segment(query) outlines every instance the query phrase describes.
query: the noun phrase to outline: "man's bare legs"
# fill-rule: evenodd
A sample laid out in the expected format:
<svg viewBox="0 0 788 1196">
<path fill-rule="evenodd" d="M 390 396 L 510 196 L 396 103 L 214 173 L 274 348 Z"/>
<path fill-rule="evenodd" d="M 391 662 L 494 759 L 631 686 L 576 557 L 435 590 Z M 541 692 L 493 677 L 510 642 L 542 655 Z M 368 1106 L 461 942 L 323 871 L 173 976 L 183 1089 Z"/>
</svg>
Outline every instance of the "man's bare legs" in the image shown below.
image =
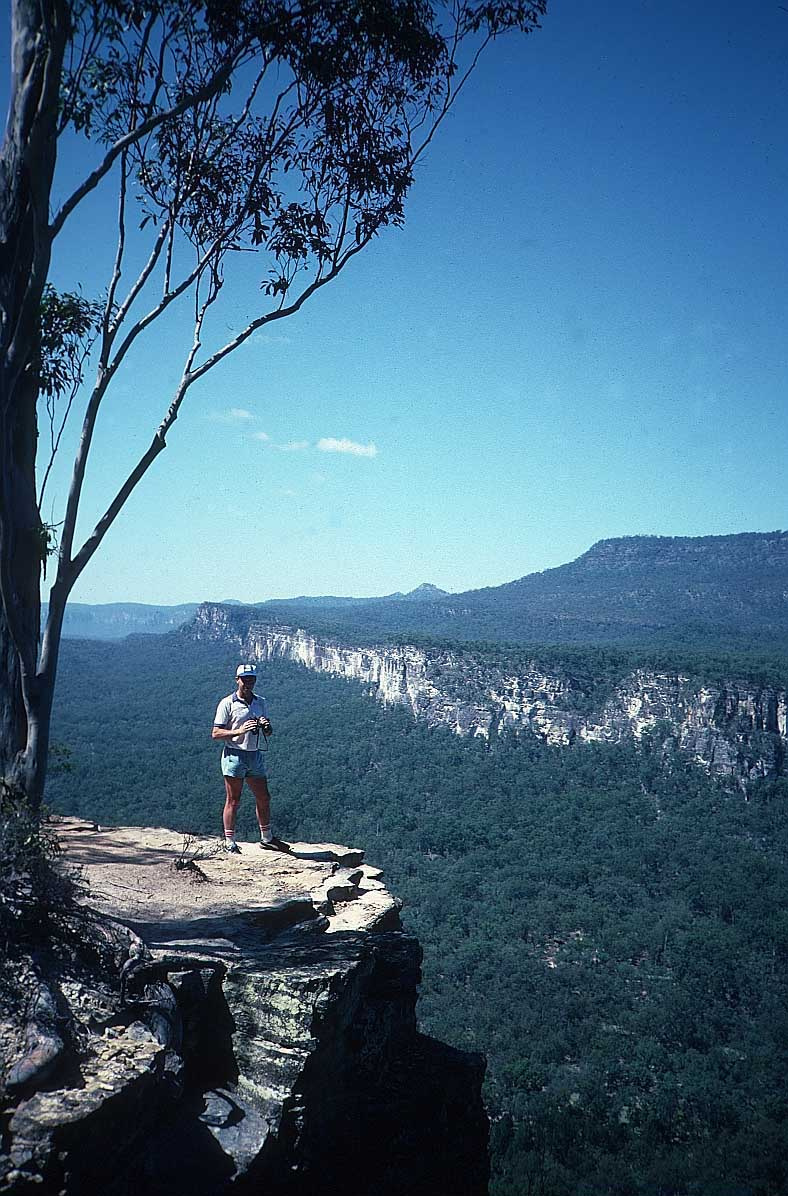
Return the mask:
<svg viewBox="0 0 788 1196">
<path fill-rule="evenodd" d="M 266 778 L 256 777 L 247 777 L 246 780 L 255 798 L 257 818 L 262 838 L 270 838 L 270 795 Z"/>
<path fill-rule="evenodd" d="M 234 837 L 237 814 L 239 806 L 244 782 L 244 778 L 224 776 L 226 800 L 223 812 L 223 824 L 226 837 Z M 266 778 L 254 777 L 247 777 L 246 781 L 255 798 L 257 819 L 261 832 L 270 830 L 270 795 Z"/>
<path fill-rule="evenodd" d="M 243 778 L 226 776 L 224 778 L 226 794 L 226 800 L 223 812 L 223 825 L 226 840 L 234 840 L 236 819 L 243 786 Z"/>
<path fill-rule="evenodd" d="M 289 845 L 272 835 L 270 823 L 270 794 L 266 779 L 261 777 L 246 777 L 245 779 L 255 797 L 256 811 L 262 846 L 273 850 L 290 851 Z M 244 782 L 244 778 L 224 776 L 226 797 L 223 813 L 225 844 L 228 850 L 238 853 L 239 849 L 235 842 L 235 829 L 237 814 Z"/>
</svg>

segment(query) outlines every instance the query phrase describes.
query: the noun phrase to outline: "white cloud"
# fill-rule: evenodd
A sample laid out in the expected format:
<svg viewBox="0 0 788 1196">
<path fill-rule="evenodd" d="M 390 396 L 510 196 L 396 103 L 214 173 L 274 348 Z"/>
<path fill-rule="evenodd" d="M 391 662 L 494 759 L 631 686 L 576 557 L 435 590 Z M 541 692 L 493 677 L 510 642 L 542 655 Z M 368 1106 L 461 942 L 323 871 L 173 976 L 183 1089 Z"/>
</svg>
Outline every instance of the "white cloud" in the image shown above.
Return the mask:
<svg viewBox="0 0 788 1196">
<path fill-rule="evenodd" d="M 258 331 L 251 336 L 250 343 L 269 345 L 289 345 L 293 343 L 291 337 L 283 334 L 274 334 L 262 331 Z"/>
<path fill-rule="evenodd" d="M 301 440 L 297 441 L 292 441 L 276 446 L 278 448 L 282 451 L 292 452 L 305 450 L 309 448 L 309 441 L 305 440 Z"/>
<path fill-rule="evenodd" d="M 253 438 L 260 441 L 265 442 L 270 441 L 270 436 L 266 432 L 261 431 L 253 433 Z"/>
<path fill-rule="evenodd" d="M 209 418 L 216 422 L 233 424 L 238 423 L 246 423 L 254 420 L 254 415 L 246 409 L 233 407 L 225 410 L 210 413 Z"/>
<path fill-rule="evenodd" d="M 318 441 L 317 448 L 323 452 L 333 452 L 371 458 L 377 456 L 377 446 L 371 442 L 365 445 L 345 438 L 340 439 L 332 438 L 323 438 Z"/>
</svg>

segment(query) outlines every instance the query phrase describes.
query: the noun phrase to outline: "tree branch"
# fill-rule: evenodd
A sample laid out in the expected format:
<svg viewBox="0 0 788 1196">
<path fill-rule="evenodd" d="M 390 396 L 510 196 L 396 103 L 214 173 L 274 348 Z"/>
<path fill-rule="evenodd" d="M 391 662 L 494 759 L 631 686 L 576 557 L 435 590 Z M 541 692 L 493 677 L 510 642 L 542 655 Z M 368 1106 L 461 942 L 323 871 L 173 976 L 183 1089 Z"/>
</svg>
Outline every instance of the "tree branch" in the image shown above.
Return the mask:
<svg viewBox="0 0 788 1196">
<path fill-rule="evenodd" d="M 69 50 L 70 54 L 69 73 L 72 78 L 72 83 L 68 97 L 64 98 L 58 128 L 58 137 L 66 129 L 73 116 L 73 102 L 87 64 L 94 55 L 100 42 L 100 37 L 96 28 L 90 40 L 82 43 L 82 51 L 76 70 L 72 72 L 71 67 L 73 60 L 75 39 L 70 39 Z"/>
<path fill-rule="evenodd" d="M 108 329 L 107 359 L 110 348 L 131 306 L 144 287 L 159 259 L 164 242 L 167 238 L 169 221 L 165 221 L 160 228 L 147 262 L 144 266 L 115 315 Z"/>
<path fill-rule="evenodd" d="M 190 370 L 194 359 L 201 346 L 201 334 L 206 312 L 218 296 L 219 287 L 211 287 L 196 316 L 193 342 L 186 359 L 179 384 L 174 397 L 148 448 L 139 460 L 96 525 L 79 550 L 70 561 L 63 575 L 63 584 L 70 590 L 122 509 L 131 493 L 159 454 L 166 446 L 166 434 L 177 418 L 183 400 L 193 380 Z"/>
<path fill-rule="evenodd" d="M 426 137 L 413 154 L 411 161 L 413 167 L 430 144 L 443 121 L 451 109 L 470 76 L 473 72 L 484 49 L 494 40 L 493 35 L 489 33 L 477 49 L 468 67 L 456 87 L 452 90 L 450 80 L 447 84 L 446 96 L 440 112 L 433 122 Z M 454 50 L 451 57 L 454 62 Z"/>
<path fill-rule="evenodd" d="M 296 313 L 311 296 L 339 274 L 350 259 L 362 250 L 374 236 L 374 232 L 370 232 L 359 242 L 347 250 L 327 274 L 323 275 L 321 266 L 316 277 L 304 290 L 295 301 L 286 307 L 281 307 L 262 316 L 249 323 L 244 330 L 214 353 L 189 376 L 189 385 L 201 378 L 220 361 L 246 341 L 253 333 L 268 323 L 287 317 Z"/>
<path fill-rule="evenodd" d="M 118 240 L 115 260 L 113 271 L 108 289 L 102 325 L 102 360 L 106 361 L 111 343 L 110 337 L 111 317 L 115 296 L 122 272 L 122 263 L 125 247 L 125 217 L 127 174 L 127 156 L 125 152 L 121 155 L 121 162 L 118 213 Z"/>
<path fill-rule="evenodd" d="M 79 362 L 78 371 L 78 376 L 73 384 L 60 427 L 56 437 L 54 435 L 54 407 L 52 411 L 52 440 L 51 453 L 41 485 L 38 500 L 38 507 L 40 512 L 47 482 L 57 454 L 68 417 L 72 408 L 74 400 L 82 383 L 81 374 L 82 367 L 89 356 L 92 345 L 89 345 L 83 352 Z"/>
<path fill-rule="evenodd" d="M 245 47 L 236 50 L 206 84 L 183 98 L 179 103 L 148 118 L 115 142 L 99 164 L 63 204 L 50 225 L 50 235 L 53 240 L 60 232 L 66 220 L 77 206 L 98 184 L 107 174 L 120 154 L 153 131 L 166 121 L 174 118 L 219 93 L 242 63 Z"/>
<path fill-rule="evenodd" d="M 219 243 L 216 239 L 208 251 L 198 260 L 197 264 L 181 281 L 175 288 L 163 295 L 160 301 L 143 317 L 138 320 L 129 330 L 112 360 L 107 366 L 108 381 L 117 370 L 137 337 L 170 306 L 172 302 L 183 294 L 190 287 L 206 268 L 212 256 L 216 253 Z M 165 223 L 149 260 L 150 264 L 154 251 L 158 259 L 164 239 L 167 234 L 167 227 Z M 123 309 L 124 317 L 132 300 L 129 299 Z M 139 292 L 141 287 L 135 290 L 135 297 Z M 120 323 L 116 319 L 115 326 Z M 149 272 L 147 263 L 145 269 Z"/>
<path fill-rule="evenodd" d="M 219 287 L 212 287 L 211 292 L 201 306 L 195 322 L 195 334 L 176 393 L 148 448 L 130 473 L 90 535 L 73 558 L 61 557 L 56 584 L 69 592 L 122 509 L 131 493 L 166 445 L 166 435 L 177 418 L 182 403 L 190 387 L 257 330 L 268 323 L 294 314 L 319 289 L 334 278 L 353 256 L 362 251 L 375 234 L 371 232 L 343 254 L 337 264 L 325 275 L 319 274 L 292 304 L 268 313 L 252 322 L 235 338 L 213 354 L 196 371 L 191 368 L 201 345 L 201 334 L 206 313 L 218 295 Z"/>
</svg>

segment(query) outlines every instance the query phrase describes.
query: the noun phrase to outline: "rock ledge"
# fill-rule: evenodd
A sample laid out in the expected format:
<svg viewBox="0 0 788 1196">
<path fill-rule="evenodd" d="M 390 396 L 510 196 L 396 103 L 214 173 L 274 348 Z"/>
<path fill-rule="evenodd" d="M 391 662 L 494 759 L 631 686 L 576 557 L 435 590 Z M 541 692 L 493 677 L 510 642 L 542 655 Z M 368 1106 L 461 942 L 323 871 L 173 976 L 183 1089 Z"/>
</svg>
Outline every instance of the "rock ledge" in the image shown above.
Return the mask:
<svg viewBox="0 0 788 1196">
<path fill-rule="evenodd" d="M 114 828 L 64 818 L 57 829 L 68 861 L 79 865 L 90 889 L 76 947 L 45 945 L 19 962 L 26 1007 L 0 1009 L 4 1154 L 0 1155 L 0 1192 L 125 1195 L 144 1191 L 151 1196 L 218 1196 L 222 1192 L 299 1194 L 356 1193 L 477 1196 L 487 1191 L 487 1123 L 480 1097 L 484 1060 L 418 1034 L 414 1012 L 422 959 L 419 944 L 399 926 L 399 904 L 359 851 L 332 844 L 293 844 L 293 854 L 272 853 L 244 843 L 240 855 L 226 855 L 216 840 L 190 839 L 164 829 Z"/>
</svg>

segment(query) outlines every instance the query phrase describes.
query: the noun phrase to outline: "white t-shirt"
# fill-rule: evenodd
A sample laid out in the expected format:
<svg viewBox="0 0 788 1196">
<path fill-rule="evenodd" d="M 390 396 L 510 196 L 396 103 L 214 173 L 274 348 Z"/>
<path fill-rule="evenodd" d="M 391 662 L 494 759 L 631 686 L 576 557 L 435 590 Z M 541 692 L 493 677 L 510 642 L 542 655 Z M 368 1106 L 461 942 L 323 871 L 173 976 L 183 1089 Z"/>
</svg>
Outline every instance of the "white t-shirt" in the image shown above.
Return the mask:
<svg viewBox="0 0 788 1196">
<path fill-rule="evenodd" d="M 264 698 L 259 697 L 255 694 L 249 704 L 239 698 L 236 691 L 222 699 L 218 704 L 213 725 L 225 729 L 239 727 L 251 718 L 268 718 L 267 705 Z M 255 751 L 259 748 L 261 733 L 248 732 L 241 735 L 224 740 L 224 746 L 231 750 Z"/>
</svg>

